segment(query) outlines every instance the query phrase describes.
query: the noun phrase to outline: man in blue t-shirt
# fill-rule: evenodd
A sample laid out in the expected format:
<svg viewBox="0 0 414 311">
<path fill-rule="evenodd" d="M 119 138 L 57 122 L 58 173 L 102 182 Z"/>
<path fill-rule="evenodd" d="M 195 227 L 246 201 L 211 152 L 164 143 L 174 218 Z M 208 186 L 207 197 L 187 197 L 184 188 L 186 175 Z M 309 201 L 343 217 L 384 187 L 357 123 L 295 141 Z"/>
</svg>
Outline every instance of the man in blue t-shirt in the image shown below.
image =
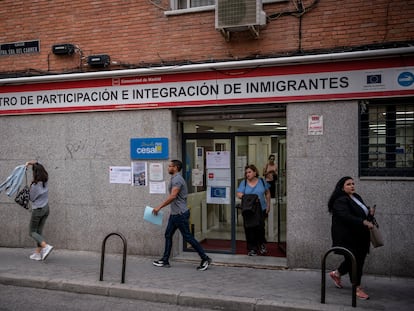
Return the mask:
<svg viewBox="0 0 414 311">
<path fill-rule="evenodd" d="M 187 201 L 188 191 L 186 183 L 180 172 L 182 168 L 182 162 L 178 160 L 171 160 L 168 169 L 169 174 L 172 175 L 168 188 L 170 194 L 166 200 L 157 207 L 153 209 L 153 214 L 157 215 L 160 210 L 165 206 L 170 205 L 170 214 L 167 227 L 165 233 L 165 250 L 162 258 L 153 262 L 153 265 L 160 267 L 170 267 L 169 258 L 171 253 L 173 236 L 177 229 L 181 232 L 183 239 L 191 245 L 197 252 L 201 258 L 200 266 L 197 267 L 197 270 L 202 271 L 207 270 L 212 260 L 208 257 L 200 244 L 193 236 L 190 231 L 189 226 L 190 211 L 187 206 Z"/>
</svg>

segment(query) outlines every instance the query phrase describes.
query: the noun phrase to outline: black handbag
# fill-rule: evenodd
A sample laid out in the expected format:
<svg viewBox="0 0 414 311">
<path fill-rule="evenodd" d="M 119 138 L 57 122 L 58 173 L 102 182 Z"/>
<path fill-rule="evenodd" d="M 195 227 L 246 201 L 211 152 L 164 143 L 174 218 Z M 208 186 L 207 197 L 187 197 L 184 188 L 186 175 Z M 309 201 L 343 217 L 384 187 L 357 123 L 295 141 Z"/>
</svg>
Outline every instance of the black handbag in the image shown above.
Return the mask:
<svg viewBox="0 0 414 311">
<path fill-rule="evenodd" d="M 26 182 L 26 184 L 17 194 L 15 198 L 15 202 L 21 206 L 26 209 L 29 209 L 30 195 L 30 188 L 27 184 L 27 176 L 25 172 Z"/>
<path fill-rule="evenodd" d="M 243 216 L 250 216 L 255 214 L 257 209 L 258 208 L 260 203 L 258 195 L 254 194 L 246 194 L 242 197 L 240 206 L 241 210 Z"/>
<path fill-rule="evenodd" d="M 240 207 L 243 218 L 245 228 L 252 228 L 257 227 L 263 225 L 263 217 L 259 197 L 255 194 L 246 194 L 242 196 Z"/>
<path fill-rule="evenodd" d="M 243 216 L 246 217 L 252 216 L 256 214 L 257 214 L 258 209 L 261 213 L 261 207 L 260 200 L 257 194 L 244 194 L 241 199 L 240 205 L 236 208 L 240 208 Z M 265 180 L 264 182 L 263 178 L 259 178 L 263 184 L 263 186 L 266 190 L 265 184 Z M 244 186 L 246 190 L 247 181 L 245 178 L 244 182 Z"/>
</svg>

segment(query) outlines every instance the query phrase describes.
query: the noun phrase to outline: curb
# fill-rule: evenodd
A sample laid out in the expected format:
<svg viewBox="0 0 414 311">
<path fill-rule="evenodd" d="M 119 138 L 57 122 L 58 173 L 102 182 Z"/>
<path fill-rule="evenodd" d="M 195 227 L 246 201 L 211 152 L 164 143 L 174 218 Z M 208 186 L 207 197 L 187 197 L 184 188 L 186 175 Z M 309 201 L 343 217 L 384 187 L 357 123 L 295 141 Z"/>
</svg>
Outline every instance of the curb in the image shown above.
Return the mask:
<svg viewBox="0 0 414 311">
<path fill-rule="evenodd" d="M 313 302 L 303 304 L 287 302 L 282 299 L 279 301 L 256 298 L 246 298 L 242 297 L 204 294 L 161 289 L 145 288 L 123 284 L 107 282 L 77 282 L 72 280 L 62 279 L 53 279 L 41 277 L 35 278 L 25 278 L 5 273 L 0 275 L 0 284 L 21 287 L 29 287 L 41 289 L 54 290 L 83 294 L 87 294 L 130 299 L 142 300 L 151 302 L 164 303 L 181 306 L 213 309 L 215 310 L 238 311 L 302 311 L 307 310 L 311 311 L 348 310 L 355 310 L 355 308 L 343 306 L 323 304 L 317 304 Z"/>
</svg>

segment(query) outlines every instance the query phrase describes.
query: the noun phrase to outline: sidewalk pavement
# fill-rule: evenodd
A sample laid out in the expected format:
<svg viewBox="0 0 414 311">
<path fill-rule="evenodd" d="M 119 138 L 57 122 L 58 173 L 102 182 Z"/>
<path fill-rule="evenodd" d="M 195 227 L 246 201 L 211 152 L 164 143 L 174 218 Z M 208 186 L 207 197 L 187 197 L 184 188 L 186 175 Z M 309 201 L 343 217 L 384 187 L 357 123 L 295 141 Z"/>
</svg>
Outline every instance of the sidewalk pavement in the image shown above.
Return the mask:
<svg viewBox="0 0 414 311">
<path fill-rule="evenodd" d="M 242 264 L 235 266 L 226 264 L 228 255 L 210 254 L 214 262 L 207 271 L 196 271 L 199 261 L 196 254 L 171 260 L 171 268 L 156 267 L 151 264 L 155 258 L 128 255 L 126 262 L 125 284 L 121 284 L 122 266 L 122 255 L 106 254 L 105 259 L 103 281 L 99 281 L 101 253 L 55 249 L 45 261 L 36 261 L 28 259 L 33 249 L 23 248 L 0 248 L 0 284 L 32 287 L 143 300 L 187 306 L 230 311 L 311 310 L 379 310 L 414 310 L 414 278 L 406 278 L 363 275 L 363 285 L 371 298 L 365 301 L 357 299 L 356 308 L 352 308 L 351 285 L 348 278 L 343 278 L 344 289 L 337 289 L 327 275 L 326 282 L 326 304 L 321 304 L 321 270 L 270 268 L 252 268 Z M 266 257 L 255 257 L 257 262 Z"/>
</svg>

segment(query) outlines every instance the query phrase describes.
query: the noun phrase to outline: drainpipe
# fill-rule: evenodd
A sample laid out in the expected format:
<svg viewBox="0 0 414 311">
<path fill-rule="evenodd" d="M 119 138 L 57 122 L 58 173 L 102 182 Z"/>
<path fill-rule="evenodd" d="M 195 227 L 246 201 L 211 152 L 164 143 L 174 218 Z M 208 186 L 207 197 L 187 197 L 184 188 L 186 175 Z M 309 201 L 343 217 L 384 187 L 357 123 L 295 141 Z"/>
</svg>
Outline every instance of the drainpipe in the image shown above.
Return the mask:
<svg viewBox="0 0 414 311">
<path fill-rule="evenodd" d="M 325 54 L 284 57 L 249 60 L 209 63 L 158 67 L 120 70 L 93 72 L 68 74 L 50 75 L 32 77 L 10 78 L 0 79 L 0 85 L 49 82 L 95 79 L 134 76 L 150 75 L 179 73 L 186 72 L 195 72 L 217 70 L 224 70 L 254 67 L 283 66 L 292 64 L 320 63 L 324 62 L 380 58 L 384 57 L 401 56 L 414 53 L 414 46 L 408 47 L 362 51 Z"/>
</svg>

